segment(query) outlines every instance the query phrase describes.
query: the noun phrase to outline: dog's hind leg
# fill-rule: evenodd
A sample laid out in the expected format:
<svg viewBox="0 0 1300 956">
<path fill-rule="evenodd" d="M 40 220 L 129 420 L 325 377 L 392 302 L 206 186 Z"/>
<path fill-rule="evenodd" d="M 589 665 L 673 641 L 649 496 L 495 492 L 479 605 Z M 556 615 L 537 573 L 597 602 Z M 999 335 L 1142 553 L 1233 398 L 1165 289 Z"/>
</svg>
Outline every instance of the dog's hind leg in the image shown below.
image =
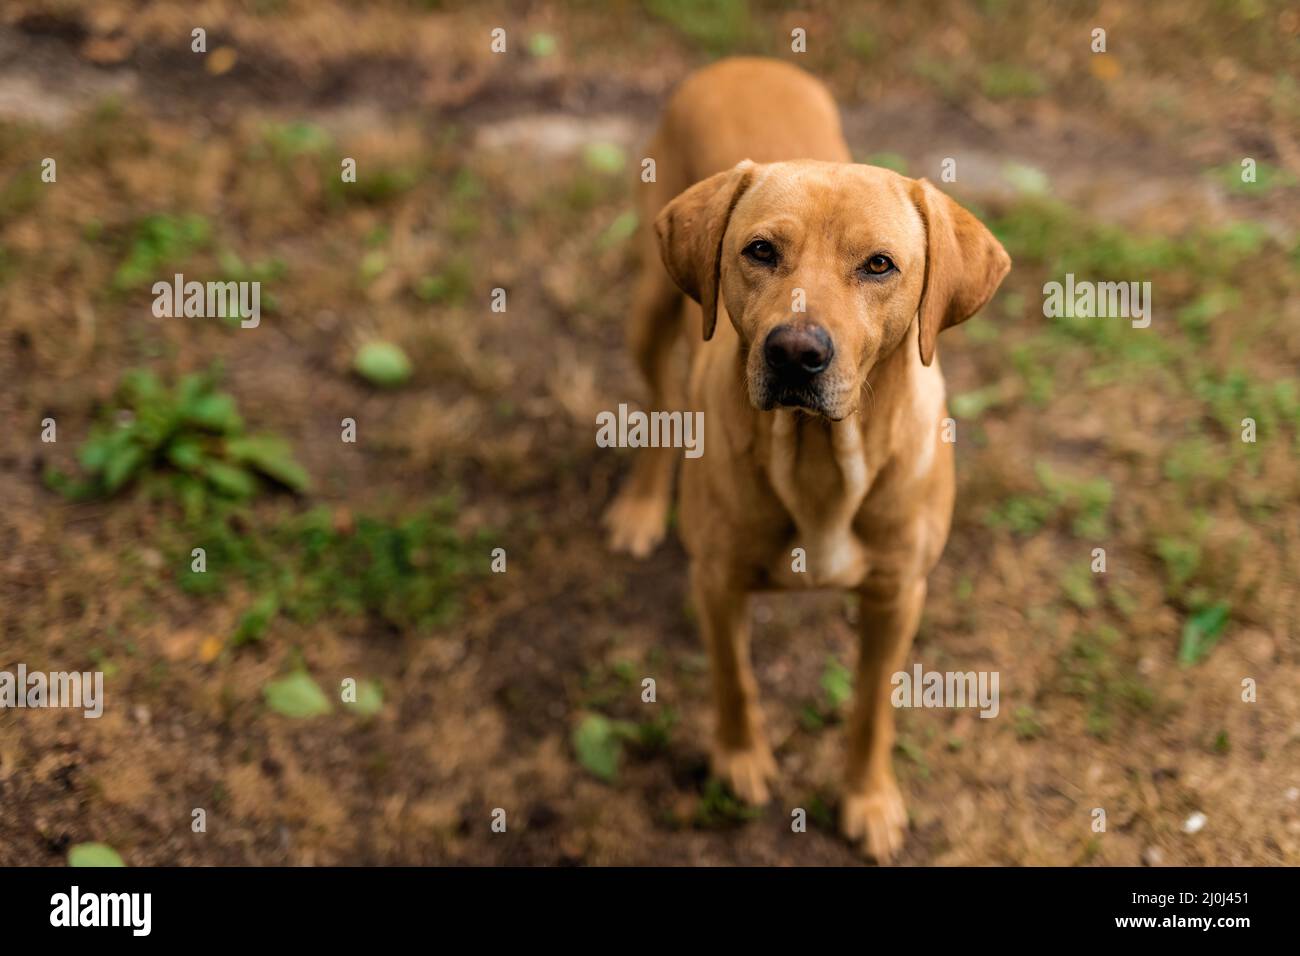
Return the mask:
<svg viewBox="0 0 1300 956">
<path fill-rule="evenodd" d="M 684 298 L 660 263 L 652 239 L 645 249 L 646 260 L 635 297 L 629 331 L 631 351 L 649 388 L 649 411 L 684 411 L 684 394 L 673 348 L 681 333 Z M 632 472 L 605 514 L 611 548 L 644 558 L 664 537 L 670 508 L 674 473 L 683 449 L 664 447 L 647 447 L 636 450 Z"/>
</svg>

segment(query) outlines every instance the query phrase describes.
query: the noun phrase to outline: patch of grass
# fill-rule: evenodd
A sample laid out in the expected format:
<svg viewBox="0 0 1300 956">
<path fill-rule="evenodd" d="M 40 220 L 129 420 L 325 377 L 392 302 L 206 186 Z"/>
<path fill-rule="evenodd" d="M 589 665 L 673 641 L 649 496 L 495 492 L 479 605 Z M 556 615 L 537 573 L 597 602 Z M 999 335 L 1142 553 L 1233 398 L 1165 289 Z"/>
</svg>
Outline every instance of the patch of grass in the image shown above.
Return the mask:
<svg viewBox="0 0 1300 956">
<path fill-rule="evenodd" d="M 747 0 L 645 0 L 645 8 L 650 14 L 665 21 L 691 41 L 713 54 L 722 55 L 737 49 L 750 37 L 753 30 Z"/>
<path fill-rule="evenodd" d="M 1197 533 L 1192 537 L 1183 537 L 1168 535 L 1161 535 L 1155 539 L 1155 551 L 1165 568 L 1167 580 L 1167 591 L 1172 597 L 1182 593 L 1200 568 L 1202 559 L 1202 542 L 1206 525 L 1201 524 Z"/>
<path fill-rule="evenodd" d="M 415 283 L 414 292 L 422 301 L 457 306 L 467 301 L 473 290 L 473 280 L 472 271 L 466 259 L 461 255 L 452 258 L 440 272 L 424 276 Z"/>
<path fill-rule="evenodd" d="M 956 99 L 961 88 L 961 84 L 956 69 L 950 61 L 922 55 L 912 61 L 911 70 L 916 76 L 933 87 L 945 98 L 951 100 Z"/>
<path fill-rule="evenodd" d="M 870 61 L 878 51 L 879 43 L 877 36 L 868 28 L 859 26 L 849 30 L 845 36 L 845 42 L 849 50 L 856 59 L 865 62 Z"/>
<path fill-rule="evenodd" d="M 45 184 L 41 178 L 41 169 L 39 165 L 33 165 L 25 168 L 21 167 L 0 184 L 0 216 L 5 219 L 16 218 L 34 209 L 43 197 L 42 189 L 55 188 L 53 184 Z"/>
<path fill-rule="evenodd" d="M 178 498 L 189 517 L 196 518 L 211 510 L 215 500 L 239 502 L 251 499 L 264 479 L 299 493 L 309 489 L 308 475 L 294 460 L 286 442 L 276 437 L 246 434 L 233 397 L 215 389 L 216 371 L 187 375 L 169 389 L 151 370 L 139 369 L 126 373 L 118 390 L 118 401 L 79 450 L 79 462 L 87 477 L 79 482 L 52 469 L 46 474 L 48 485 L 74 499 L 112 496 L 137 479 Z"/>
<path fill-rule="evenodd" d="M 1089 562 L 1070 564 L 1061 576 L 1061 585 L 1067 599 L 1082 610 L 1090 610 L 1096 608 L 1099 601 L 1094 573 Z"/>
<path fill-rule="evenodd" d="M 427 169 L 423 162 L 396 163 L 375 161 L 353 156 L 357 161 L 356 182 L 344 182 L 341 161 L 346 152 L 323 126 L 307 121 L 265 123 L 250 151 L 253 161 L 270 161 L 284 177 L 295 178 L 301 172 L 303 163 L 314 171 L 324 185 L 327 201 L 335 206 L 351 202 L 375 205 L 386 203 L 414 188 L 425 176 Z"/>
<path fill-rule="evenodd" d="M 927 780 L 931 774 L 931 769 L 925 756 L 924 750 L 906 734 L 899 734 L 895 743 L 895 750 L 917 767 L 918 776 Z"/>
<path fill-rule="evenodd" d="M 232 250 L 224 249 L 217 256 L 221 273 L 219 282 L 256 282 L 260 284 L 259 305 L 261 311 L 272 313 L 278 310 L 278 300 L 267 287 L 271 283 L 284 277 L 288 268 L 283 260 L 275 257 L 251 262 L 247 262 Z M 227 302 L 227 313 L 219 317 L 236 326 L 241 317 L 238 313 L 237 303 Z"/>
<path fill-rule="evenodd" d="M 1032 404 L 1040 408 L 1045 407 L 1051 402 L 1055 391 L 1055 375 L 1046 358 L 1046 353 L 1050 354 L 1049 350 L 1042 347 L 1046 338 L 1041 336 L 1031 342 L 1016 346 L 1011 353 L 1012 364 L 1020 374 L 1025 383 L 1027 397 Z"/>
<path fill-rule="evenodd" d="M 1254 170 L 1254 182 L 1248 182 L 1243 179 L 1244 169 L 1239 161 L 1227 163 L 1209 170 L 1208 174 L 1232 193 L 1244 195 L 1263 195 L 1274 189 L 1295 186 L 1297 181 L 1294 175 L 1285 170 L 1262 161 L 1256 160 Z"/>
<path fill-rule="evenodd" d="M 211 228 L 206 218 L 196 214 L 177 215 L 157 214 L 145 217 L 137 222 L 133 228 L 125 257 L 115 272 L 112 282 L 115 291 L 129 291 L 151 282 L 171 279 L 165 272 L 207 245 L 211 235 Z"/>
<path fill-rule="evenodd" d="M 1196 342 L 1205 342 L 1211 322 L 1240 307 L 1242 299 L 1240 290 L 1226 285 L 1214 285 L 1177 310 L 1176 319 L 1180 327 Z"/>
<path fill-rule="evenodd" d="M 258 141 L 254 148 L 255 153 L 264 153 L 279 164 L 286 165 L 303 155 L 321 156 L 333 148 L 334 142 L 329 132 L 319 125 L 306 121 L 290 121 L 286 122 L 267 122 L 262 126 Z"/>
<path fill-rule="evenodd" d="M 695 826 L 704 829 L 728 829 L 736 827 L 761 815 L 761 810 L 746 804 L 734 796 L 726 785 L 719 779 L 709 778 L 696 810 L 694 822 Z"/>
<path fill-rule="evenodd" d="M 639 698 L 639 681 L 629 666 L 616 665 L 612 667 L 597 665 L 588 669 L 580 678 L 580 685 L 584 693 L 582 700 L 583 706 L 594 711 L 614 708 L 627 701 Z"/>
<path fill-rule="evenodd" d="M 1295 378 L 1267 381 L 1243 368 L 1237 367 L 1222 373 L 1208 371 L 1202 374 L 1194 384 L 1195 395 L 1206 405 L 1210 417 L 1232 438 L 1241 444 L 1242 420 L 1247 417 L 1255 419 L 1259 438 L 1277 433 L 1285 422 L 1294 432 L 1300 425 L 1300 389 Z"/>
<path fill-rule="evenodd" d="M 1057 473 L 1043 461 L 1035 465 L 1035 473 L 1043 489 L 1041 494 L 1013 495 L 987 513 L 985 519 L 987 526 L 995 528 L 1005 528 L 1017 534 L 1033 534 L 1059 515 L 1068 519 L 1071 532 L 1077 537 L 1094 540 L 1105 535 L 1108 524 L 1108 514 L 1113 495 L 1113 487 L 1107 479 L 1101 477 L 1077 479 Z"/>
<path fill-rule="evenodd" d="M 260 640 L 280 615 L 305 624 L 331 615 L 370 616 L 396 629 L 429 630 L 455 619 L 465 585 L 486 570 L 488 550 L 485 535 L 466 539 L 454 530 L 455 498 L 445 495 L 417 514 L 395 521 L 365 516 L 344 522 L 326 508 L 317 508 L 268 526 L 256 526 L 247 518 L 215 515 L 196 526 L 173 533 L 174 561 L 185 568 L 177 580 L 184 590 L 198 594 L 221 594 L 236 580 L 256 595 L 237 625 L 232 641 L 234 645 Z M 197 572 L 188 558 L 195 546 L 205 549 L 207 569 Z M 475 569 L 475 555 L 482 557 L 482 570 Z"/>
<path fill-rule="evenodd" d="M 1242 263 L 1259 252 L 1268 238 L 1263 227 L 1253 222 L 1239 222 L 1174 237 L 1158 234 L 1143 234 L 1115 225 L 1097 222 L 1059 201 L 1046 196 L 1025 196 L 990 221 L 990 227 L 1015 261 L 1039 262 L 1046 265 L 1048 274 L 1061 276 L 1072 271 L 1080 279 L 1119 281 L 1151 280 L 1156 273 L 1184 273 L 1198 278 L 1198 288 L 1209 279 L 1219 279 L 1229 285 Z"/>
<path fill-rule="evenodd" d="M 648 754 L 664 752 L 672 741 L 672 732 L 678 721 L 677 711 L 671 706 L 663 705 L 656 708 L 652 717 L 639 723 L 635 744 L 644 752 Z"/>
<path fill-rule="evenodd" d="M 841 663 L 833 656 L 828 655 L 820 683 L 827 707 L 832 713 L 837 713 L 852 699 L 853 685 L 853 672 Z"/>
<path fill-rule="evenodd" d="M 1212 649 L 1218 642 L 1229 619 L 1230 609 L 1224 601 L 1198 607 L 1187 618 L 1182 632 L 1178 660 L 1183 667 L 1190 667 L 1204 660 Z"/>
<path fill-rule="evenodd" d="M 1140 680 L 1132 668 L 1122 663 L 1116 653 L 1121 636 L 1114 628 L 1104 625 L 1076 637 L 1062 661 L 1061 682 L 1065 693 L 1083 700 L 1086 707 L 1086 722 L 1089 733 L 1101 739 L 1108 738 L 1119 718 L 1153 710 L 1157 702 L 1154 692 Z"/>
<path fill-rule="evenodd" d="M 384 204 L 406 193 L 418 185 L 425 175 L 425 169 L 418 163 L 381 165 L 363 170 L 359 168 L 356 183 L 344 183 L 337 174 L 325 180 L 330 184 L 330 196 L 373 205 Z"/>
<path fill-rule="evenodd" d="M 909 165 L 907 159 L 900 154 L 893 152 L 878 152 L 866 156 L 861 162 L 865 164 L 889 169 L 907 176 Z"/>
<path fill-rule="evenodd" d="M 1021 705 L 1013 713 L 1013 729 L 1018 739 L 1025 741 L 1039 738 L 1045 734 L 1045 730 L 1032 707 Z"/>
<path fill-rule="evenodd" d="M 1164 476 L 1177 486 L 1181 501 L 1195 500 L 1199 493 L 1208 493 L 1222 486 L 1231 476 L 1234 470 L 1234 457 L 1225 453 L 1220 442 L 1215 442 L 1200 434 L 1177 442 L 1166 454 L 1162 468 Z"/>
<path fill-rule="evenodd" d="M 1040 76 L 1020 65 L 1008 63 L 989 63 L 980 70 L 979 79 L 980 88 L 985 95 L 993 99 L 1026 98 L 1037 96 L 1045 91 L 1046 85 Z"/>
</svg>

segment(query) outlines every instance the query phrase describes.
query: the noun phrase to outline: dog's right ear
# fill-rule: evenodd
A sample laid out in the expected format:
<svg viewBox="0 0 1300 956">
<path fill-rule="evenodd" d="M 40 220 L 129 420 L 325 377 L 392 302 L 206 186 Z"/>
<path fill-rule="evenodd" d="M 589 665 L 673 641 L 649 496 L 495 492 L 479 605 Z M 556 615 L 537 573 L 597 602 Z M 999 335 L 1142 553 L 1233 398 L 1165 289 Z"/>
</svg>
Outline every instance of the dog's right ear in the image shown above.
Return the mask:
<svg viewBox="0 0 1300 956">
<path fill-rule="evenodd" d="M 754 165 L 750 160 L 744 160 L 730 170 L 716 174 L 694 185 L 668 203 L 658 215 L 654 223 L 662 260 L 670 276 L 683 292 L 701 304 L 703 312 L 703 339 L 712 338 L 716 324 L 719 290 L 722 241 L 733 209 L 752 181 Z"/>
</svg>

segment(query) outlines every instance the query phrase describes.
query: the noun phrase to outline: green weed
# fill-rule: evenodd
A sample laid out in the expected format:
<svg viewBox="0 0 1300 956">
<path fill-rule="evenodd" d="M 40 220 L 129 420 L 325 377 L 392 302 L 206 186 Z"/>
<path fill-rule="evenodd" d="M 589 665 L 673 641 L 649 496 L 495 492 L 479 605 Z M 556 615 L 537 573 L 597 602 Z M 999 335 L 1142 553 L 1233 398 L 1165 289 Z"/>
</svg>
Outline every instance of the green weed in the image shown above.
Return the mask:
<svg viewBox="0 0 1300 956">
<path fill-rule="evenodd" d="M 118 402 L 80 448 L 78 458 L 86 478 L 76 481 L 51 468 L 46 477 L 48 485 L 74 499 L 113 496 L 135 480 L 142 480 L 175 496 L 190 517 L 198 517 L 211 509 L 214 499 L 235 502 L 250 500 L 265 479 L 299 493 L 309 489 L 308 475 L 294 460 L 286 442 L 273 436 L 247 434 L 233 397 L 215 389 L 216 371 L 187 375 L 170 389 L 150 370 L 138 369 L 126 373 L 118 391 Z"/>
<path fill-rule="evenodd" d="M 206 245 L 210 239 L 211 229 L 207 219 L 197 214 L 177 215 L 159 214 L 145 217 L 134 225 L 126 256 L 114 274 L 113 288 L 118 291 L 130 291 L 148 282 L 158 280 L 166 271 Z"/>
</svg>

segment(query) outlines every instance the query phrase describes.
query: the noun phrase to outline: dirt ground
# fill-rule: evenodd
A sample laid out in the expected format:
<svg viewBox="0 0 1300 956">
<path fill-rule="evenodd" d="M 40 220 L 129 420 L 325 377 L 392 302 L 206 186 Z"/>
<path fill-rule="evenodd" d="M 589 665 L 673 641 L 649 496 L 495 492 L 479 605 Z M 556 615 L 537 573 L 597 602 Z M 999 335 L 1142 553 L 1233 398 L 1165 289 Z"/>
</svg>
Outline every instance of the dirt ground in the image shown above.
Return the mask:
<svg viewBox="0 0 1300 956">
<path fill-rule="evenodd" d="M 607 553 L 599 520 L 630 460 L 593 442 L 596 412 L 645 399 L 623 344 L 632 284 L 635 174 L 659 104 L 689 69 L 731 52 L 793 59 L 832 86 L 856 158 L 938 181 L 943 159 L 957 159 L 952 193 L 990 222 L 1016 262 L 996 299 L 940 345 L 957 432 L 957 511 L 912 657 L 930 670 L 998 671 L 1002 697 L 997 720 L 966 710 L 900 710 L 896 766 L 913 821 L 903 864 L 1300 864 L 1300 467 L 1300 214 L 1300 15 L 1287 3 L 809 3 L 790 7 L 742 0 L 475 4 L 261 0 L 201 4 L 12 0 L 0 20 L 0 670 L 103 670 L 107 703 L 99 720 L 66 710 L 0 710 L 0 865 L 61 865 L 77 844 L 107 843 L 129 864 L 858 864 L 833 825 L 843 745 L 843 671 L 855 656 L 854 601 L 840 594 L 756 597 L 753 657 L 781 773 L 772 805 L 749 813 L 707 776 L 707 673 L 675 538 L 643 562 Z M 49 475 L 84 471 L 78 450 L 121 411 L 123 374 L 147 368 L 168 384 L 214 363 L 250 431 L 283 437 L 312 482 L 301 495 L 273 488 L 199 519 L 142 477 L 116 492 L 71 500 Z M 1042 285 L 1067 273 L 1154 283 L 1152 329 L 1045 319 Z M 149 285 L 181 270 L 190 278 L 260 278 L 265 312 L 256 330 L 205 318 L 155 318 Z M 375 339 L 400 345 L 414 369 L 404 386 L 378 390 L 352 370 L 358 347 Z M 313 512 L 362 557 L 327 578 L 294 529 Z M 303 673 L 334 701 L 327 714 L 288 717 L 267 689 Z M 595 726 L 614 726 L 622 764 L 604 779 L 574 741 Z M 292 591 L 256 629 L 247 617 L 282 571 Z M 334 690 L 349 677 L 373 690 L 373 708 L 342 707 Z M 192 580 L 190 549 L 211 539 L 213 586 Z M 380 554 L 414 539 L 414 558 L 377 577 Z M 343 158 L 356 159 L 357 183 L 339 182 Z M 430 513 L 433 531 L 406 531 L 406 521 Z M 509 555 L 505 574 L 488 570 L 496 547 Z M 1242 159 L 1256 161 L 1258 182 L 1240 181 Z M 1107 52 L 1091 51 L 1093 28 L 1107 30 Z M 793 29 L 806 30 L 807 53 L 790 51 Z M 57 160 L 57 181 L 41 181 L 43 158 Z M 808 832 L 792 831 L 793 809 L 807 810 Z"/>
</svg>

